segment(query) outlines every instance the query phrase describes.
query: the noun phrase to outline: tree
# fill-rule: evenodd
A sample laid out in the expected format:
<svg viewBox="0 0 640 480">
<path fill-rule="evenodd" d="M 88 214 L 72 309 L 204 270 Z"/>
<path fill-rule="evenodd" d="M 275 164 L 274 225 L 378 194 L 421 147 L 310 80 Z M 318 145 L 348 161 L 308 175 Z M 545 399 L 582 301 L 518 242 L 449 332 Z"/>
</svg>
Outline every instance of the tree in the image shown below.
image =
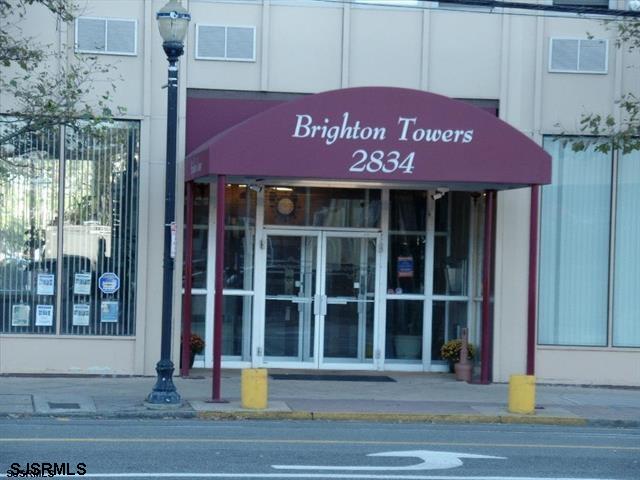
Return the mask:
<svg viewBox="0 0 640 480">
<path fill-rule="evenodd" d="M 0 0 L 0 92 L 5 99 L 12 98 L 11 106 L 2 108 L 0 119 L 0 145 L 6 148 L 0 148 L 0 174 L 6 173 L 11 164 L 11 158 L 21 154 L 20 139 L 30 134 L 49 130 L 63 125 L 75 128 L 90 128 L 111 117 L 115 114 L 110 107 L 115 86 L 113 80 L 103 93 L 95 92 L 95 80 L 98 75 L 107 76 L 113 71 L 113 66 L 99 62 L 95 56 L 76 55 L 71 48 L 59 50 L 52 46 L 39 43 L 32 37 L 24 36 L 20 24 L 31 9 L 44 7 L 60 22 L 70 23 L 75 19 L 77 6 L 70 0 Z"/>
<path fill-rule="evenodd" d="M 580 121 L 580 128 L 582 132 L 594 136 L 594 140 L 584 139 L 576 140 L 572 142 L 573 151 L 583 151 L 590 145 L 594 145 L 595 150 L 606 153 L 616 149 L 625 154 L 640 149 L 640 98 L 629 91 L 623 94 L 616 102 L 616 106 L 621 112 L 621 120 L 617 122 L 613 114 L 605 115 L 594 113 L 583 114 Z M 634 18 L 605 22 L 608 28 L 616 31 L 617 35 L 616 42 L 616 47 L 626 49 L 629 53 L 640 51 L 640 19 Z"/>
</svg>

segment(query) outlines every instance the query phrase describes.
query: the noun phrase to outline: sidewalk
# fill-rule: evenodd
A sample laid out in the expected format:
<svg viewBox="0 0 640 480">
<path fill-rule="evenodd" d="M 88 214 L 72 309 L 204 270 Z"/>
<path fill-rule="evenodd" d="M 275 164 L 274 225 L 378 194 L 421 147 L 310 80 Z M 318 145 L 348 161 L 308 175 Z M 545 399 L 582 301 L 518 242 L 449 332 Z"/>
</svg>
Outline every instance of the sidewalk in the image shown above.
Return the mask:
<svg viewBox="0 0 640 480">
<path fill-rule="evenodd" d="M 184 402 L 180 407 L 158 409 L 145 407 L 144 400 L 155 383 L 155 377 L 0 376 L 0 417 L 37 416 L 74 416 L 104 418 L 216 418 L 221 419 L 248 418 L 438 422 L 523 423 L 640 427 L 640 388 L 618 388 L 540 385 L 536 387 L 536 413 L 532 415 L 514 415 L 507 412 L 508 384 L 479 385 L 457 382 L 450 374 L 420 373 L 304 372 L 269 371 L 269 408 L 263 411 L 245 410 L 240 407 L 240 371 L 224 370 L 222 376 L 222 397 L 230 403 L 207 403 L 211 396 L 211 370 L 194 370 L 190 378 L 174 377 L 176 387 Z M 295 374 L 351 376 L 350 381 L 322 380 L 272 379 L 271 374 Z"/>
</svg>

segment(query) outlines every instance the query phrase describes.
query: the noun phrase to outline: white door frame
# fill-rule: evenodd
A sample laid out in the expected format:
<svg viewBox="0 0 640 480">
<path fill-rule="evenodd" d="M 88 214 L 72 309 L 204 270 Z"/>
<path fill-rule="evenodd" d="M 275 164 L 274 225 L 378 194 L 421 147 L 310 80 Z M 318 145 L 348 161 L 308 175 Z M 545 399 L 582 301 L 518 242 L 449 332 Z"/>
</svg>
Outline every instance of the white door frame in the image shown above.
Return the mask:
<svg viewBox="0 0 640 480">
<path fill-rule="evenodd" d="M 326 238 L 359 238 L 376 240 L 375 270 L 376 274 L 374 293 L 373 352 L 380 351 L 379 338 L 379 318 L 381 314 L 380 304 L 382 296 L 379 291 L 381 284 L 378 280 L 383 253 L 381 248 L 382 234 L 378 232 L 355 230 L 269 227 L 260 231 L 255 256 L 255 285 L 253 335 L 253 349 L 252 366 L 257 367 L 282 368 L 321 368 L 359 370 L 372 370 L 378 368 L 376 354 L 371 363 L 349 362 L 325 362 L 323 354 L 324 338 L 324 321 L 328 299 L 326 299 Z M 266 292 L 266 266 L 268 242 L 268 236 L 317 237 L 316 260 L 316 290 L 314 294 L 314 361 L 293 361 L 277 358 L 269 359 L 264 356 Z"/>
</svg>

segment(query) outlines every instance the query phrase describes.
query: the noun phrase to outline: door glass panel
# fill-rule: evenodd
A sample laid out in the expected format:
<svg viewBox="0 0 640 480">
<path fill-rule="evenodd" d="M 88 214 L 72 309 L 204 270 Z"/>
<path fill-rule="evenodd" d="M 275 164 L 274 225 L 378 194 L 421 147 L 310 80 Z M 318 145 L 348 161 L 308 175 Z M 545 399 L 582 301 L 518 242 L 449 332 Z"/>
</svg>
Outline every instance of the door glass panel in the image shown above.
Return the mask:
<svg viewBox="0 0 640 480">
<path fill-rule="evenodd" d="M 265 356 L 294 361 L 312 361 L 315 354 L 313 346 L 315 321 L 313 313 L 313 300 L 315 292 L 316 259 L 317 251 L 317 236 L 269 236 L 267 242 L 266 288 L 265 311 L 265 333 L 264 348 Z"/>
<path fill-rule="evenodd" d="M 417 361 L 422 359 L 423 310 L 423 300 L 416 300 L 393 299 L 387 301 L 386 338 L 385 358 L 388 360 L 400 360 L 405 361 L 410 360 Z"/>
<path fill-rule="evenodd" d="M 373 357 L 373 325 L 375 278 L 376 240 L 371 238 L 353 238 L 327 237 L 325 252 L 325 273 L 327 311 L 324 320 L 324 360 L 331 362 L 348 361 L 371 362 Z"/>
</svg>

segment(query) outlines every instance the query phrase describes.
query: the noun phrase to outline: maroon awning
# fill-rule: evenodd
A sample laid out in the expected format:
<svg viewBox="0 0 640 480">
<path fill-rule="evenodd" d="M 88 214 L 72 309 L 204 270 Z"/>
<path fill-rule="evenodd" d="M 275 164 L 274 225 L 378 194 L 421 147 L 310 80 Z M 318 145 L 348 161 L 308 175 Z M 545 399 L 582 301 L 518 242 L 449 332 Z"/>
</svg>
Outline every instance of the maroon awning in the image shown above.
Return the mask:
<svg viewBox="0 0 640 480">
<path fill-rule="evenodd" d="M 377 87 L 363 87 L 337 90 L 306 96 L 277 105 L 230 128 L 210 139 L 187 156 L 185 177 L 187 181 L 218 174 L 254 178 L 284 178 L 390 182 L 424 182 L 442 185 L 472 184 L 502 188 L 549 183 L 551 179 L 551 160 L 549 155 L 532 140 L 503 121 L 470 104 L 427 92 L 399 88 Z M 210 111 L 213 118 L 217 111 Z"/>
</svg>

